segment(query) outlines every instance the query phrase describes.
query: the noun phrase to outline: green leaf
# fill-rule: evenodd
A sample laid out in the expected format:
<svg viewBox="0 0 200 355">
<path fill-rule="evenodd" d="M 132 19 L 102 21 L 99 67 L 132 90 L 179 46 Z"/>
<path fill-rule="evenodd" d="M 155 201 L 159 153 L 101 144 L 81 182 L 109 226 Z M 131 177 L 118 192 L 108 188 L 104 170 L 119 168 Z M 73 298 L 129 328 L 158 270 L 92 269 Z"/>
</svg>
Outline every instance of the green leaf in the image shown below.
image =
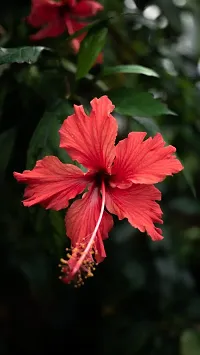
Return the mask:
<svg viewBox="0 0 200 355">
<path fill-rule="evenodd" d="M 154 99 L 152 94 L 145 92 L 137 92 L 129 88 L 124 88 L 122 89 L 117 89 L 109 92 L 109 97 L 114 104 L 115 104 L 116 108 L 115 108 L 118 113 L 132 116 L 147 117 L 164 115 L 168 114 L 175 115 L 171 110 L 169 110 L 167 106 L 156 99 Z"/>
<path fill-rule="evenodd" d="M 102 75 L 105 76 L 106 76 L 119 73 L 127 73 L 132 74 L 130 73 L 137 74 L 142 74 L 148 76 L 152 76 L 157 77 L 159 76 L 156 72 L 149 68 L 144 67 L 139 65 L 117 65 L 119 66 L 109 67 L 104 67 Z"/>
<path fill-rule="evenodd" d="M 200 353 L 200 333 L 196 331 L 188 329 L 189 330 L 185 330 L 181 337 L 180 351 L 181 355 L 199 355 Z"/>
<path fill-rule="evenodd" d="M 159 132 L 162 134 L 166 143 L 169 144 L 162 133 L 160 128 L 157 124 L 152 118 L 140 117 L 134 117 L 134 120 L 140 125 L 145 128 L 145 129 L 150 135 L 154 135 Z M 196 198 L 196 191 L 194 185 L 193 180 L 189 172 L 185 169 L 182 171 L 185 179 L 194 197 Z M 177 154 L 176 154 L 178 159 L 180 160 L 183 166 L 184 166 L 183 162 L 181 160 Z"/>
<path fill-rule="evenodd" d="M 88 31 L 95 26 L 103 22 L 105 23 L 105 19 L 101 20 L 99 19 L 97 20 L 96 20 L 89 24 L 85 26 L 79 30 L 75 32 L 71 35 L 67 37 L 66 41 L 70 41 L 75 38 L 76 38 L 84 33 Z"/>
<path fill-rule="evenodd" d="M 78 64 L 76 76 L 76 79 L 79 79 L 85 76 L 89 71 L 95 62 L 97 58 L 99 53 L 100 53 L 104 46 L 107 34 L 107 28 L 105 27 L 102 28 L 102 24 L 98 25 L 95 29 L 94 27 L 89 31 L 87 35 L 81 43 L 80 50 L 78 56 Z"/>
<path fill-rule="evenodd" d="M 23 63 L 25 62 L 29 64 L 35 63 L 38 59 L 41 53 L 44 49 L 48 50 L 50 49 L 40 46 L 36 46 L 32 47 L 30 46 L 26 46 L 28 47 L 10 48 L 0 48 L 0 65 L 3 64 L 19 63 Z"/>
<path fill-rule="evenodd" d="M 0 152 L 1 150 L 0 159 L 0 174 L 2 178 L 2 175 L 5 171 L 9 162 L 9 159 L 11 155 L 14 146 L 16 135 L 16 128 L 12 128 L 0 134 Z M 2 153 L 3 151 L 3 155 Z"/>
<path fill-rule="evenodd" d="M 149 135 L 154 135 L 159 132 L 160 132 L 160 129 L 156 122 L 151 118 L 149 117 L 150 118 L 142 117 L 134 117 L 134 120 L 142 126 L 146 128 L 145 129 Z"/>
<path fill-rule="evenodd" d="M 70 158 L 64 150 L 59 148 L 59 134 L 58 132 L 62 123 L 66 117 L 72 113 L 72 108 L 67 100 L 58 100 L 56 104 L 45 112 L 38 125 L 31 139 L 28 151 L 27 160 L 27 167 L 32 169 L 35 164 L 36 160 L 40 159 L 47 155 L 55 155 L 59 157 L 62 161 L 66 163 L 71 162 Z"/>
</svg>

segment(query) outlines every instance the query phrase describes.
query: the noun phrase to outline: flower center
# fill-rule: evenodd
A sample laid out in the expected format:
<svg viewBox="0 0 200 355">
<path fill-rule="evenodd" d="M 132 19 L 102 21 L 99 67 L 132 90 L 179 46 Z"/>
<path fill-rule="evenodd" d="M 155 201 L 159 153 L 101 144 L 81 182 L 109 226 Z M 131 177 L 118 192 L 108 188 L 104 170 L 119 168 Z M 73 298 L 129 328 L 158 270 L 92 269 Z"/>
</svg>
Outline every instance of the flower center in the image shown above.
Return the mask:
<svg viewBox="0 0 200 355">
<path fill-rule="evenodd" d="M 69 5 L 65 4 L 63 4 L 59 9 L 59 14 L 62 19 L 66 14 L 66 13 L 70 13 L 71 11 L 71 9 Z"/>
<path fill-rule="evenodd" d="M 99 171 L 98 174 L 97 172 L 94 178 L 95 182 L 97 187 L 101 188 L 102 182 L 103 181 L 105 186 L 107 186 L 111 176 L 109 174 L 108 175 L 106 171 L 102 170 L 103 171 Z"/>
<path fill-rule="evenodd" d="M 62 5 L 60 6 L 59 11 L 60 17 L 63 18 L 66 14 L 70 14 L 71 15 L 72 10 L 75 4 L 75 1 L 70 3 L 69 4 L 68 0 L 59 0 L 59 3 L 60 1 Z"/>
<path fill-rule="evenodd" d="M 70 283 L 72 279 L 76 278 L 75 279 L 77 286 L 81 286 L 84 282 L 83 283 L 83 278 L 87 278 L 93 276 L 92 270 L 93 272 L 95 269 L 95 264 L 94 257 L 96 251 L 95 248 L 95 239 L 102 220 L 105 206 L 105 184 L 102 178 L 101 183 L 102 200 L 100 213 L 94 229 L 92 233 L 84 238 L 82 241 L 77 243 L 75 247 L 72 248 L 72 254 L 68 253 L 67 256 L 68 260 L 61 259 L 62 266 L 61 264 L 61 270 L 63 274 L 60 278 L 66 283 Z"/>
</svg>

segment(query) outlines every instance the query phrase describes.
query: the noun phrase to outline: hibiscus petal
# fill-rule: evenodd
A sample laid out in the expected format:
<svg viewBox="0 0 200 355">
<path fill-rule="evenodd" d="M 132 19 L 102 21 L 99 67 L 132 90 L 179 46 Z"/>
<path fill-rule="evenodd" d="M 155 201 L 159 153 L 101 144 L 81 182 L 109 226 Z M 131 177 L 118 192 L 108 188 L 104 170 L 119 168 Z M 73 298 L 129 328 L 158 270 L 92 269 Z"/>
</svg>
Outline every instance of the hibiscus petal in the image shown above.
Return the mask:
<svg viewBox="0 0 200 355">
<path fill-rule="evenodd" d="M 50 209 L 59 210 L 68 207 L 68 200 L 73 198 L 84 190 L 88 182 L 88 178 L 84 174 L 78 167 L 70 164 L 62 164 L 57 157 L 51 156 L 47 156 L 41 160 L 37 161 L 36 166 L 31 170 L 26 170 L 22 173 L 14 172 L 14 177 L 20 182 L 28 184 L 25 190 L 24 198 L 26 198 L 23 202 L 24 206 L 30 207 L 31 206 L 39 203 L 47 209 L 52 208 Z"/>
<path fill-rule="evenodd" d="M 142 232 L 147 232 L 150 237 L 154 240 L 162 240 L 162 230 L 154 226 L 154 223 L 158 223 L 162 224 L 163 222 L 161 218 L 162 216 L 162 212 L 159 205 L 154 200 L 161 200 L 161 194 L 159 190 L 153 186 L 149 185 L 133 185 L 127 189 L 111 188 L 111 187 L 106 190 L 106 206 L 109 212 L 117 215 L 120 220 L 126 218 L 127 218 L 130 224 Z"/>
<path fill-rule="evenodd" d="M 32 40 L 40 40 L 49 37 L 53 38 L 61 35 L 65 30 L 65 24 L 63 20 L 58 18 L 44 27 L 35 34 L 31 35 L 30 38 Z"/>
<path fill-rule="evenodd" d="M 39 27 L 49 22 L 55 21 L 59 16 L 59 9 L 62 4 L 57 2 L 45 0 L 41 1 L 42 0 L 32 0 L 32 5 L 31 12 L 27 18 L 26 18 L 28 23 L 34 27 Z"/>
<path fill-rule="evenodd" d="M 110 172 L 111 167 L 115 154 L 115 149 L 114 144 L 117 133 L 117 123 L 114 117 L 110 113 L 114 108 L 114 107 L 106 95 L 98 99 L 96 98 L 91 101 L 92 111 L 89 117 L 84 112 L 83 106 L 78 106 L 74 105 L 75 114 L 68 117 L 64 122 L 59 132 L 60 134 L 60 147 L 65 148 L 70 156 L 86 167 L 94 170 Z"/>
<path fill-rule="evenodd" d="M 132 132 L 127 136 L 129 137 L 119 142 L 116 148 L 116 158 L 112 170 L 113 177 L 111 185 L 125 188 L 131 185 L 131 183 L 153 184 L 162 181 L 167 175 L 171 175 L 177 173 L 183 169 L 182 165 L 175 155 L 176 148 L 172 146 L 166 146 L 161 134 L 158 133 L 154 138 L 149 138 L 144 141 L 146 134 L 145 132 Z"/>
<path fill-rule="evenodd" d="M 87 243 L 87 238 L 89 238 L 94 230 L 98 220 L 100 213 L 102 201 L 98 188 L 91 188 L 88 192 L 83 195 L 82 199 L 76 201 L 72 203 L 66 214 L 65 223 L 66 221 L 66 229 L 67 235 L 71 240 L 73 248 L 78 244 L 83 244 Z M 113 219 L 111 215 L 104 211 L 102 219 L 98 230 L 96 236 L 93 248 L 94 248 L 95 252 L 95 259 L 98 263 L 102 261 L 106 256 L 102 240 L 107 238 L 109 232 L 113 226 Z"/>
<path fill-rule="evenodd" d="M 77 0 L 66 0 L 66 4 L 70 7 L 74 7 L 76 4 Z"/>
<path fill-rule="evenodd" d="M 80 0 L 72 10 L 75 15 L 83 17 L 88 17 L 96 15 L 97 13 L 98 12 L 103 10 L 103 6 L 99 3 L 95 1 L 89 0 Z"/>
<path fill-rule="evenodd" d="M 65 24 L 68 30 L 68 33 L 71 35 L 80 30 L 86 26 L 87 26 L 87 23 L 85 22 L 78 22 L 74 20 L 73 20 L 68 16 L 70 15 L 66 15 L 65 18 Z M 72 40 L 71 41 L 72 48 L 73 48 L 76 53 L 79 51 L 81 41 L 82 41 L 86 34 L 87 33 L 84 33 L 80 35 Z"/>
<path fill-rule="evenodd" d="M 103 53 L 100 53 L 97 58 L 95 64 L 103 64 L 104 58 L 104 57 Z"/>
</svg>

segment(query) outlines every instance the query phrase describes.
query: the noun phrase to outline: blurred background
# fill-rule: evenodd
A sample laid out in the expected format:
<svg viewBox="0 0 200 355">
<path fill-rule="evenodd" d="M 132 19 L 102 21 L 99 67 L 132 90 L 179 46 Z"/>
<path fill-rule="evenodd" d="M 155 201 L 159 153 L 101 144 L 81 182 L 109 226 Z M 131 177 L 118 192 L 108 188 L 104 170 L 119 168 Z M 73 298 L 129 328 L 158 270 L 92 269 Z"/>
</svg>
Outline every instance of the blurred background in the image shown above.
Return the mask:
<svg viewBox="0 0 200 355">
<path fill-rule="evenodd" d="M 79 353 L 107 355 L 200 355 L 200 207 L 198 198 L 200 191 L 199 177 L 200 167 L 200 2 L 196 0 L 124 0 L 103 0 L 104 12 L 98 16 L 103 19 L 110 18 L 105 25 L 108 29 L 104 50 L 104 66 L 136 64 L 152 68 L 160 77 L 120 73 L 102 77 L 102 66 L 96 64 L 85 77 L 75 83 L 74 76 L 78 59 L 72 52 L 65 36 L 32 44 L 28 36 L 36 31 L 25 23 L 24 19 L 30 12 L 31 2 L 24 0 L 8 0 L 0 3 L 0 46 L 12 48 L 36 45 L 54 48 L 52 52 L 43 50 L 36 61 L 13 63 L 11 59 L 0 65 L 0 287 L 0 355 Z M 58 279 L 60 272 L 58 264 L 68 243 L 65 233 L 64 220 L 65 212 L 44 211 L 41 207 L 24 208 L 21 203 L 24 187 L 14 182 L 13 171 L 22 171 L 35 165 L 36 160 L 48 154 L 56 154 L 64 163 L 70 160 L 59 148 L 58 130 L 62 122 L 72 111 L 72 104 L 82 103 L 87 107 L 92 97 L 104 94 L 116 98 L 116 89 L 120 98 L 128 96 L 128 92 L 150 92 L 177 115 L 162 114 L 161 110 L 157 112 L 139 99 L 135 104 L 144 113 L 131 115 L 122 109 L 115 113 L 119 126 L 119 138 L 124 138 L 130 130 L 144 130 L 151 134 L 161 131 L 166 141 L 176 146 L 178 155 L 185 167 L 185 171 L 172 178 L 168 178 L 158 186 L 163 194 L 161 205 L 164 212 L 163 232 L 165 239 L 160 242 L 152 242 L 150 238 L 131 227 L 126 220 L 120 222 L 116 220 L 109 239 L 104 242 L 108 258 L 98 266 L 94 277 L 88 280 L 83 287 L 76 289 L 70 285 L 65 285 Z"/>
</svg>

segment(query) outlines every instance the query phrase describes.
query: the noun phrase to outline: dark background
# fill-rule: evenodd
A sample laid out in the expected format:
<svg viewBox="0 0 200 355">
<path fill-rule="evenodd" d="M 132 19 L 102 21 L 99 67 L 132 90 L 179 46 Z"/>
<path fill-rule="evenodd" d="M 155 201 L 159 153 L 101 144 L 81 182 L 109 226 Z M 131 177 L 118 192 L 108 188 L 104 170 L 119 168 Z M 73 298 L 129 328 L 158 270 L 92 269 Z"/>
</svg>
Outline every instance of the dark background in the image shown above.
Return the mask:
<svg viewBox="0 0 200 355">
<path fill-rule="evenodd" d="M 172 178 L 167 178 L 159 187 L 164 195 L 161 204 L 164 213 L 163 242 L 156 242 L 131 227 L 126 220 L 121 222 L 115 221 L 115 226 L 105 244 L 107 258 L 97 269 L 94 277 L 90 279 L 79 289 L 60 283 L 58 265 L 60 257 L 64 256 L 64 249 L 68 244 L 64 227 L 64 212 L 45 211 L 40 207 L 25 209 L 21 203 L 24 187 L 14 181 L 12 171 L 22 171 L 27 167 L 33 167 L 37 159 L 47 154 L 55 154 L 66 160 L 58 148 L 59 143 L 57 133 L 60 123 L 69 113 L 65 107 L 59 112 L 58 123 L 54 121 L 54 109 L 73 86 L 76 60 L 64 38 L 40 42 L 39 45 L 48 45 L 58 49 L 65 59 L 63 67 L 52 53 L 43 52 L 36 64 L 7 64 L 0 66 L 0 302 L 0 354 L 69 354 L 132 355 L 200 355 L 200 207 L 198 198 L 200 191 L 199 177 L 200 129 L 200 1 L 180 0 L 134 1 L 104 0 L 105 14 L 110 13 L 113 17 L 108 26 L 108 35 L 104 52 L 106 65 L 127 64 L 140 64 L 153 69 L 160 74 L 159 78 L 121 74 L 96 83 L 95 77 L 99 74 L 99 65 L 91 69 L 91 76 L 82 79 L 76 87 L 74 95 L 70 97 L 69 104 L 81 102 L 87 105 L 90 99 L 103 94 L 102 84 L 109 88 L 126 87 L 144 91 L 151 90 L 175 112 L 177 116 L 148 117 L 145 122 L 149 132 L 161 131 L 167 141 L 176 146 L 178 154 L 185 167 L 185 175 L 181 173 Z M 27 35 L 34 32 L 22 19 L 30 12 L 30 2 L 23 0 L 8 0 L 0 3 L 0 47 L 13 47 L 31 45 Z M 125 137 L 129 130 L 140 129 L 135 119 L 117 116 L 120 124 L 119 137 Z M 48 112 L 38 129 L 39 121 Z M 127 13 L 121 17 L 122 10 Z"/>
</svg>

